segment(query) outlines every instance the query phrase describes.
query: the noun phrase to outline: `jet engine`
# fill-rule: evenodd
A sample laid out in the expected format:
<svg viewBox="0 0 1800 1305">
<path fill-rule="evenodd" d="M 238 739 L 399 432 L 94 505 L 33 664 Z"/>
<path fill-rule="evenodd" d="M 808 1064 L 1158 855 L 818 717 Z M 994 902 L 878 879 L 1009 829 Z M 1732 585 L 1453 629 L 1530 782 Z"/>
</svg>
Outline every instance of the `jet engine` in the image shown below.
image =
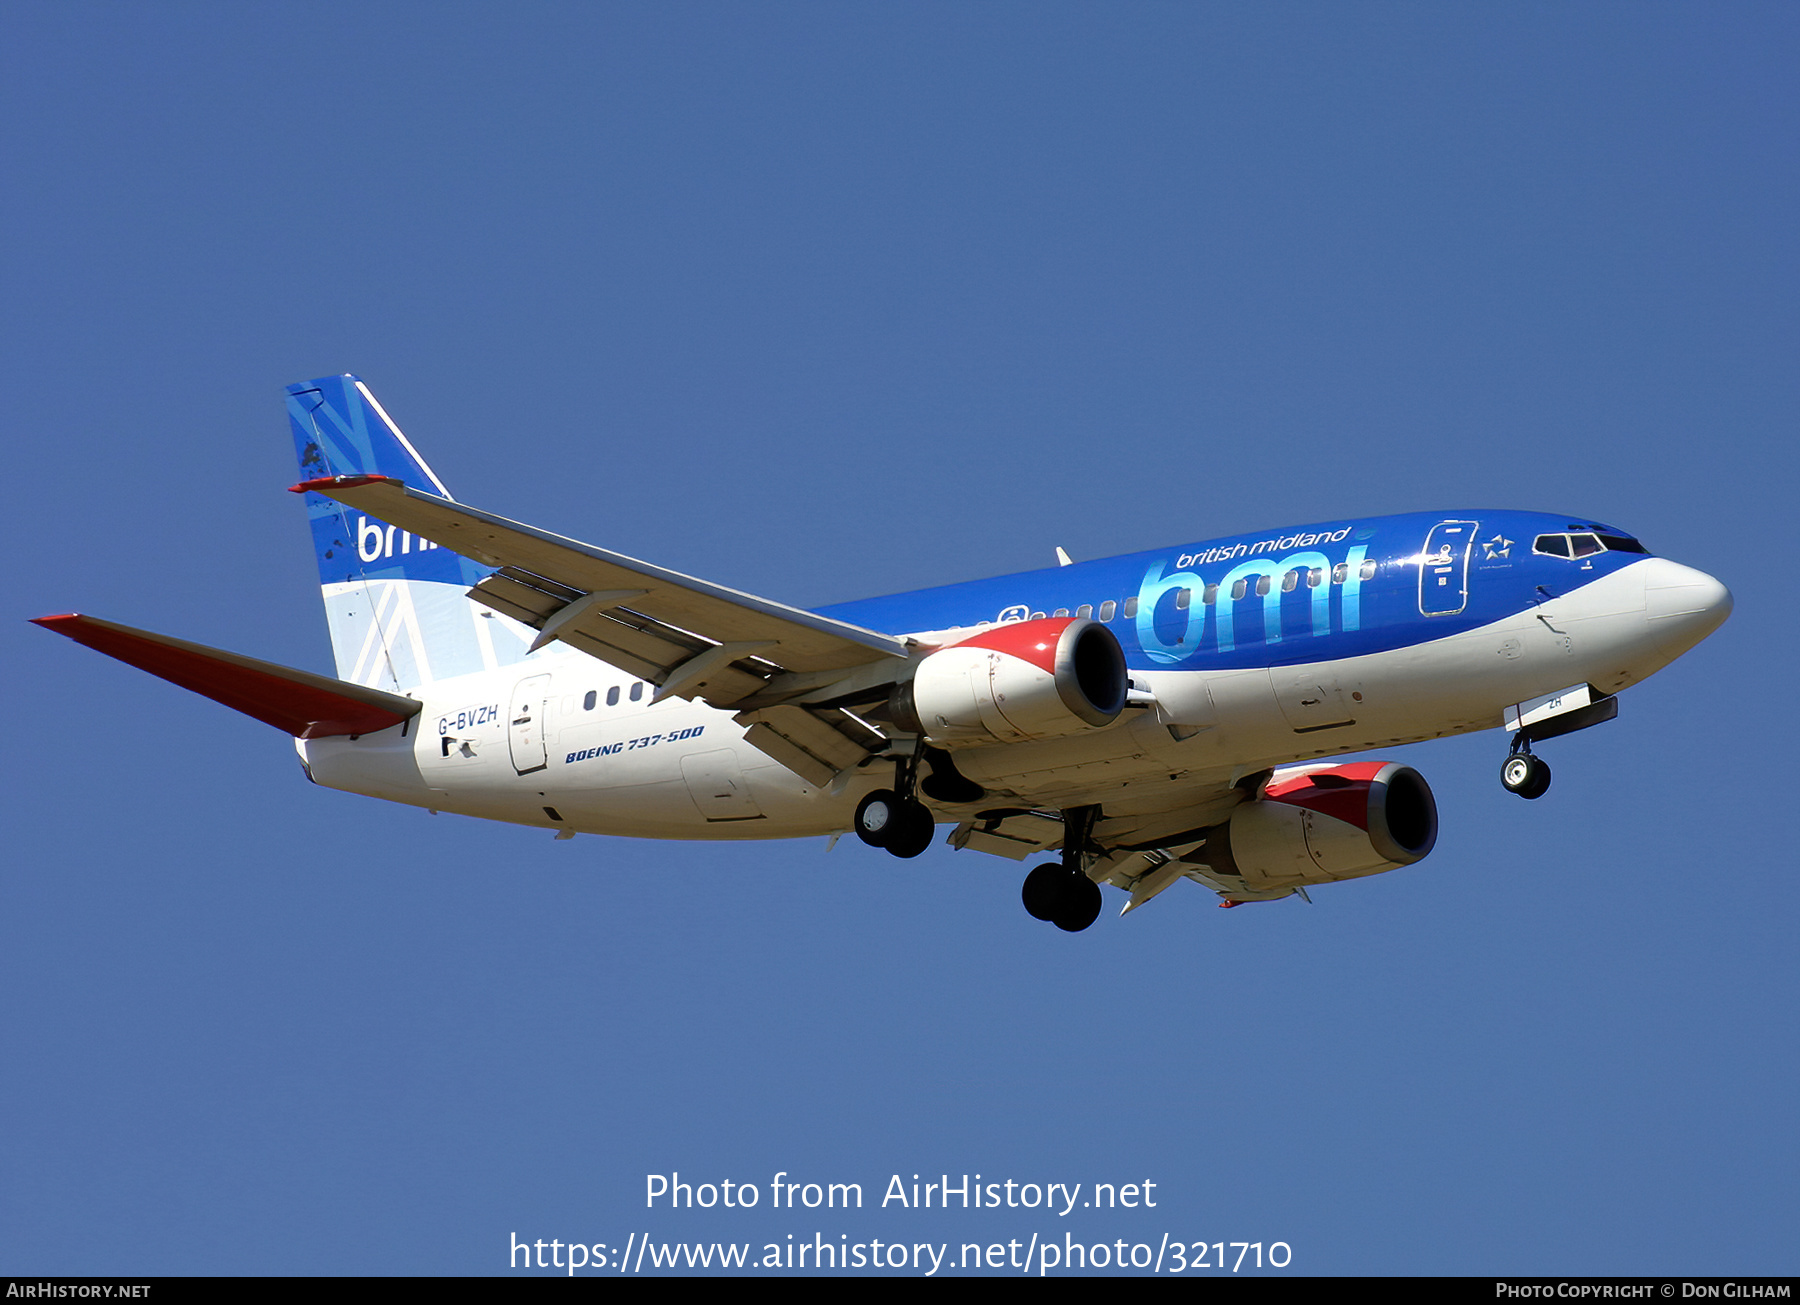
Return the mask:
<svg viewBox="0 0 1800 1305">
<path fill-rule="evenodd" d="M 1249 889 L 1265 890 L 1368 876 L 1417 862 L 1431 852 L 1437 835 L 1437 812 L 1433 795 L 1419 772 L 1398 763 L 1362 762 L 1345 764 L 1278 769 L 1260 797 L 1235 809 L 1229 822 L 1210 830 L 1206 844 L 1194 856 L 1217 873 L 1241 877 Z"/>
<path fill-rule="evenodd" d="M 1084 618 L 1057 617 L 1010 623 L 983 632 L 929 654 L 920 663 L 912 680 L 895 688 L 888 707 L 892 719 L 936 744 L 952 746 L 1055 738 L 1112 724 L 1125 706 L 1130 684 L 1123 651 L 1114 633 L 1104 625 Z"/>
</svg>

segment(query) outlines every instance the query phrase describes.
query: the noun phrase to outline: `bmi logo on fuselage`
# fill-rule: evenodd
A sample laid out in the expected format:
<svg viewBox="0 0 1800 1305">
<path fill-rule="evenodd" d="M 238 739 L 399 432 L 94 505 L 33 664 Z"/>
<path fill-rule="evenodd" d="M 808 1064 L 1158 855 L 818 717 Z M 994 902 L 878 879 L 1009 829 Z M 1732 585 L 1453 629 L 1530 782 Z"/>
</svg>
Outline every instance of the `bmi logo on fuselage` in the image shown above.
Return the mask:
<svg viewBox="0 0 1800 1305">
<path fill-rule="evenodd" d="M 1238 602 L 1253 601 L 1261 605 L 1263 644 L 1279 643 L 1282 638 L 1282 601 L 1285 593 L 1306 590 L 1310 636 L 1319 637 L 1332 633 L 1332 592 L 1339 593 L 1339 629 L 1346 632 L 1360 630 L 1360 586 L 1374 573 L 1364 545 L 1352 546 L 1337 563 L 1326 552 L 1308 548 L 1279 557 L 1254 555 L 1237 562 L 1245 547 L 1202 555 L 1209 561 L 1237 561 L 1210 587 L 1198 571 L 1180 568 L 1200 560 L 1192 555 L 1180 556 L 1171 571 L 1164 562 L 1148 568 L 1138 594 L 1136 629 L 1140 645 L 1151 659 L 1165 664 L 1179 662 L 1196 653 L 1208 632 L 1208 612 L 1216 613 L 1210 623 L 1215 652 L 1233 652 L 1243 634 L 1239 626 Z M 1158 612 L 1159 604 L 1171 592 L 1187 591 L 1187 601 L 1176 601 L 1173 612 Z"/>
<path fill-rule="evenodd" d="M 1309 634 L 1315 638 L 1333 633 L 1333 592 L 1337 593 L 1337 630 L 1350 633 L 1361 629 L 1361 585 L 1377 574 L 1366 545 L 1351 546 L 1338 561 L 1317 546 L 1342 542 L 1354 528 L 1345 527 L 1337 531 L 1213 547 L 1150 565 L 1133 600 L 1124 605 L 1127 619 L 1133 620 L 1139 646 L 1153 661 L 1174 665 L 1196 654 L 1210 631 L 1213 652 L 1230 653 L 1244 640 L 1256 641 L 1255 626 L 1245 629 L 1239 602 L 1254 602 L 1260 606 L 1262 644 L 1276 644 L 1283 639 L 1282 600 L 1287 593 L 1305 591 Z M 1024 604 L 1003 609 L 996 618 L 1000 624 L 1029 619 L 1032 610 Z M 1224 563 L 1233 563 L 1212 585 L 1196 567 Z"/>
</svg>

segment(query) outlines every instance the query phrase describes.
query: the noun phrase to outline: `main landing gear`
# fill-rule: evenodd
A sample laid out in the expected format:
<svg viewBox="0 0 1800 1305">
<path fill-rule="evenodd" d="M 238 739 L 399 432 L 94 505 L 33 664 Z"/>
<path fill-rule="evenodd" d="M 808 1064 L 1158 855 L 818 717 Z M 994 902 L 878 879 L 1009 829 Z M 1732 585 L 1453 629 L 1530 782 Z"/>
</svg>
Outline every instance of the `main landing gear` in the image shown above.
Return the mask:
<svg viewBox="0 0 1800 1305">
<path fill-rule="evenodd" d="M 1501 771 L 1501 782 L 1507 790 L 1527 799 L 1536 799 L 1546 792 L 1551 782 L 1551 771 L 1547 764 L 1529 751 L 1529 741 L 1515 736 L 1514 750 L 1504 761 Z"/>
<path fill-rule="evenodd" d="M 883 848 L 896 857 L 912 858 L 924 853 L 935 835 L 935 822 L 929 809 L 912 795 L 917 768 L 916 758 L 896 758 L 895 790 L 879 789 L 864 796 L 855 813 L 853 827 L 858 837 L 869 846 Z"/>
<path fill-rule="evenodd" d="M 1085 931 L 1097 918 L 1102 906 L 1101 889 L 1087 875 L 1084 868 L 1086 847 L 1099 807 L 1087 806 L 1064 811 L 1065 833 L 1061 862 L 1040 864 L 1027 875 L 1022 888 L 1022 901 L 1029 914 L 1069 932 Z"/>
</svg>

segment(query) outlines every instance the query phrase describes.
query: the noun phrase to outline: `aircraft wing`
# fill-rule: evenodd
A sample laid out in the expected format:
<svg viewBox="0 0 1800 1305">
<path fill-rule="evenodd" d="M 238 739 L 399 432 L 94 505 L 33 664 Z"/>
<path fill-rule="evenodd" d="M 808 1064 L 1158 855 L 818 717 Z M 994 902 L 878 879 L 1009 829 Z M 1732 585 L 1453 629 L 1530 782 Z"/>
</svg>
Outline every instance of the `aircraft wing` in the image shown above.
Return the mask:
<svg viewBox="0 0 1800 1305">
<path fill-rule="evenodd" d="M 656 685 L 656 697 L 696 698 L 737 713 L 753 744 L 814 782 L 825 783 L 885 745 L 886 739 L 833 702 L 890 684 L 909 661 L 908 641 L 814 614 L 543 531 L 408 486 L 390 476 L 352 475 L 310 480 L 292 487 L 294 492 L 316 492 L 497 570 L 468 592 L 473 600 L 541 631 L 534 648 L 556 639 Z"/>
</svg>

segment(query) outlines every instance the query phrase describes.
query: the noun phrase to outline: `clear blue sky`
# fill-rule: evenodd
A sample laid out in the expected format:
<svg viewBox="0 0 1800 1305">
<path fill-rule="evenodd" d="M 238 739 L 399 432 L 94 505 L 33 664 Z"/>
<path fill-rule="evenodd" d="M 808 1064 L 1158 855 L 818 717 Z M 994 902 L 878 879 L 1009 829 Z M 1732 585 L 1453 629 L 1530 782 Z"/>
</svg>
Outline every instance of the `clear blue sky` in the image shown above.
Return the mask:
<svg viewBox="0 0 1800 1305">
<path fill-rule="evenodd" d="M 17 0 L 0 12 L 0 368 L 8 400 L 6 849 L 0 908 L 0 1273 L 484 1273 L 505 1271 L 509 1234 L 566 1241 L 1054 1238 L 1289 1242 L 1304 1273 L 1793 1273 L 1800 1186 L 1793 743 L 1797 109 L 1800 14 L 1791 4 L 127 5 Z M 1417 509 L 1513 506 L 1597 516 L 1731 585 L 1737 613 L 1707 644 L 1624 698 L 1618 722 L 1546 746 L 1557 786 L 1538 804 L 1502 792 L 1498 732 L 1397 751 L 1437 789 L 1444 829 L 1428 862 L 1296 900 L 1224 913 L 1190 885 L 1075 937 L 1027 919 L 1012 863 L 941 848 L 906 864 L 851 844 L 702 845 L 575 839 L 427 814 L 307 786 L 284 736 L 23 623 L 74 609 L 322 671 L 330 660 L 280 397 L 283 383 L 347 369 L 364 375 L 456 494 L 480 506 L 754 592 L 807 606 L 1040 565 L 1309 520 Z M 892 1174 L 1158 1184 L 1155 1212 L 645 1212 L 646 1173 L 862 1182 L 872 1205 Z"/>
</svg>

